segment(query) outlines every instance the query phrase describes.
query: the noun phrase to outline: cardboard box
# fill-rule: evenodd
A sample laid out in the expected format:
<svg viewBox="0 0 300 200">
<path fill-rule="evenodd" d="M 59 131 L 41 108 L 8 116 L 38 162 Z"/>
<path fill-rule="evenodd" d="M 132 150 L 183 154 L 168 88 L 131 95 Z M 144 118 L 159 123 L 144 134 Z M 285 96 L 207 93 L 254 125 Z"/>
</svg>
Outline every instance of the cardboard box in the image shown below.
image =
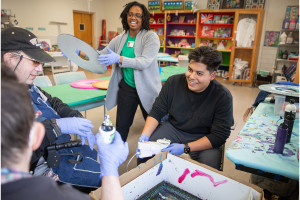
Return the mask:
<svg viewBox="0 0 300 200">
<path fill-rule="evenodd" d="M 148 0 L 148 8 L 149 12 L 154 11 L 161 11 L 161 7 L 162 3 L 161 5 L 161 0 Z"/>
<path fill-rule="evenodd" d="M 163 10 L 183 10 L 183 8 L 184 4 L 182 0 L 164 0 L 163 3 Z"/>
<path fill-rule="evenodd" d="M 193 160 L 176 156 L 164 152 L 157 155 L 153 158 L 124 174 L 120 177 L 120 181 L 125 199 L 132 200 L 141 196 L 155 186 L 163 181 L 165 181 L 189 193 L 202 199 L 215 200 L 223 199 L 238 200 L 263 200 L 263 190 L 257 186 L 247 183 L 243 184 L 216 170 Z M 90 193 L 90 197 L 95 200 L 100 199 L 101 193 L 101 188 L 98 189 Z"/>
<path fill-rule="evenodd" d="M 192 10 L 194 5 L 194 1 L 192 0 L 185 0 L 184 3 L 184 10 Z"/>
</svg>

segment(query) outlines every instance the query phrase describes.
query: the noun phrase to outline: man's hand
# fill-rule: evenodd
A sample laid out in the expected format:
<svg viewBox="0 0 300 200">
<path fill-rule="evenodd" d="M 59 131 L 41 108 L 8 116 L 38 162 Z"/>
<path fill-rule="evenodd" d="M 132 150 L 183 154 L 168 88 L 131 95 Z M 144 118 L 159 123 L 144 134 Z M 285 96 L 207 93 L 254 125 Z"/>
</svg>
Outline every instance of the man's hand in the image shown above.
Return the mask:
<svg viewBox="0 0 300 200">
<path fill-rule="evenodd" d="M 80 136 L 81 137 L 82 145 L 84 145 L 85 141 L 85 139 L 86 137 L 89 145 L 92 151 L 95 141 L 95 137 L 91 130 L 95 126 L 93 126 L 91 121 L 84 118 L 81 118 L 73 117 L 71 118 L 64 118 L 56 119 L 57 122 L 62 134 L 76 134 Z"/>
<path fill-rule="evenodd" d="M 161 150 L 162 152 L 167 151 L 169 151 L 171 154 L 180 155 L 183 153 L 184 153 L 184 145 L 182 144 L 174 143 L 172 144 L 171 144 L 167 147 Z"/>
<path fill-rule="evenodd" d="M 104 143 L 104 139 L 100 133 L 97 133 L 96 138 L 96 143 L 98 148 L 98 152 L 100 161 L 101 177 L 106 176 L 119 176 L 118 172 L 118 168 L 126 159 L 129 153 L 128 143 L 123 141 L 119 133 L 116 130 L 114 139 L 112 143 L 108 144 Z"/>
<path fill-rule="evenodd" d="M 142 134 L 139 139 L 138 142 L 144 142 L 149 141 L 149 136 L 148 136 L 144 134 Z M 136 152 L 137 154 L 138 152 L 138 147 L 137 145 Z M 140 155 L 136 154 L 136 158 L 140 157 L 138 156 Z"/>
<path fill-rule="evenodd" d="M 106 67 L 115 63 L 119 63 L 120 61 L 120 55 L 119 55 L 111 50 L 111 48 L 110 50 L 108 46 L 107 49 L 109 53 L 110 54 L 101 55 L 99 56 L 98 61 L 102 61 L 98 64 L 104 64 L 105 66 Z"/>
</svg>

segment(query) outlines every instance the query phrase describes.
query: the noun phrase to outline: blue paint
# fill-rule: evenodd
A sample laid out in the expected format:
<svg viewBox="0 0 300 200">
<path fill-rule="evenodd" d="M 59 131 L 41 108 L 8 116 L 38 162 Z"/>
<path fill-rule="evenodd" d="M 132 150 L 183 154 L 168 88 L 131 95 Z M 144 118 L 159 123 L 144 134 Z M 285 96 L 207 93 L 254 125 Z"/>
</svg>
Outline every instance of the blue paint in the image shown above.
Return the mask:
<svg viewBox="0 0 300 200">
<path fill-rule="evenodd" d="M 142 167 L 138 166 L 140 172 L 141 169 L 141 168 Z"/>
<path fill-rule="evenodd" d="M 158 163 L 157 162 L 155 158 L 154 159 L 154 164 Z"/>
<path fill-rule="evenodd" d="M 162 170 L 163 166 L 162 162 L 160 162 L 160 165 L 158 170 L 156 176 L 160 175 L 160 174 Z"/>
<path fill-rule="evenodd" d="M 161 153 L 159 160 L 160 162 L 162 159 L 162 155 Z"/>
</svg>

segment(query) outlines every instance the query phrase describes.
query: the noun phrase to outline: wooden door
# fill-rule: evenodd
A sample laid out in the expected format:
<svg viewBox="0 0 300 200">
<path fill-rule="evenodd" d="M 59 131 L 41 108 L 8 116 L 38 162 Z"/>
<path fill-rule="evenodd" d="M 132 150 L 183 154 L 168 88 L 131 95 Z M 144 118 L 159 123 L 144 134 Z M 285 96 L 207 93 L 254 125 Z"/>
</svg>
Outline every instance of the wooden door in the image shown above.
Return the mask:
<svg viewBox="0 0 300 200">
<path fill-rule="evenodd" d="M 77 11 L 73 11 L 73 15 L 74 31 L 74 36 L 79 38 L 89 44 L 93 47 L 93 13 L 88 13 Z"/>
</svg>

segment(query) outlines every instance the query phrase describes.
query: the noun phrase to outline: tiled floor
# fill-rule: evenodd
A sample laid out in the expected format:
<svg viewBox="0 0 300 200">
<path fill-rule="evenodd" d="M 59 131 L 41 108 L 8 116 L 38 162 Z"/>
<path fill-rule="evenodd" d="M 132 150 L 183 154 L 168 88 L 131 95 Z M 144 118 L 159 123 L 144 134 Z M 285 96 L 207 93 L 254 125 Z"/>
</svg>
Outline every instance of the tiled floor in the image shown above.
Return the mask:
<svg viewBox="0 0 300 200">
<path fill-rule="evenodd" d="M 250 106 L 252 105 L 260 89 L 250 87 L 246 85 L 242 86 L 234 85 L 230 82 L 221 80 L 220 82 L 228 88 L 232 94 L 233 98 L 234 108 L 234 117 L 236 124 L 236 128 L 232 132 L 226 143 L 226 148 L 241 129 L 243 127 L 244 123 L 242 119 L 244 111 Z M 138 109 L 132 126 L 129 133 L 128 140 L 130 152 L 128 158 L 122 165 L 119 169 L 120 174 L 126 173 L 127 169 L 127 164 L 129 170 L 136 167 L 136 160 L 135 158 L 128 164 L 128 161 L 134 156 L 138 139 L 144 125 L 144 120 L 141 113 L 140 109 Z M 249 180 L 250 174 L 245 172 L 240 171 L 235 169 L 235 165 L 225 157 L 224 166 L 224 172 L 231 176 L 239 181 L 248 182 Z M 93 132 L 96 134 L 98 131 L 98 129 L 104 118 L 103 106 L 87 111 L 87 119 L 91 120 L 94 126 Z M 88 79 L 99 78 L 105 76 L 110 76 L 110 71 L 104 74 L 94 74 L 90 72 L 85 71 Z M 106 113 L 110 115 L 110 117 L 115 125 L 116 113 L 116 108 L 114 108 Z M 46 69 L 45 74 L 50 76 L 51 81 L 53 81 L 51 72 Z"/>
</svg>

